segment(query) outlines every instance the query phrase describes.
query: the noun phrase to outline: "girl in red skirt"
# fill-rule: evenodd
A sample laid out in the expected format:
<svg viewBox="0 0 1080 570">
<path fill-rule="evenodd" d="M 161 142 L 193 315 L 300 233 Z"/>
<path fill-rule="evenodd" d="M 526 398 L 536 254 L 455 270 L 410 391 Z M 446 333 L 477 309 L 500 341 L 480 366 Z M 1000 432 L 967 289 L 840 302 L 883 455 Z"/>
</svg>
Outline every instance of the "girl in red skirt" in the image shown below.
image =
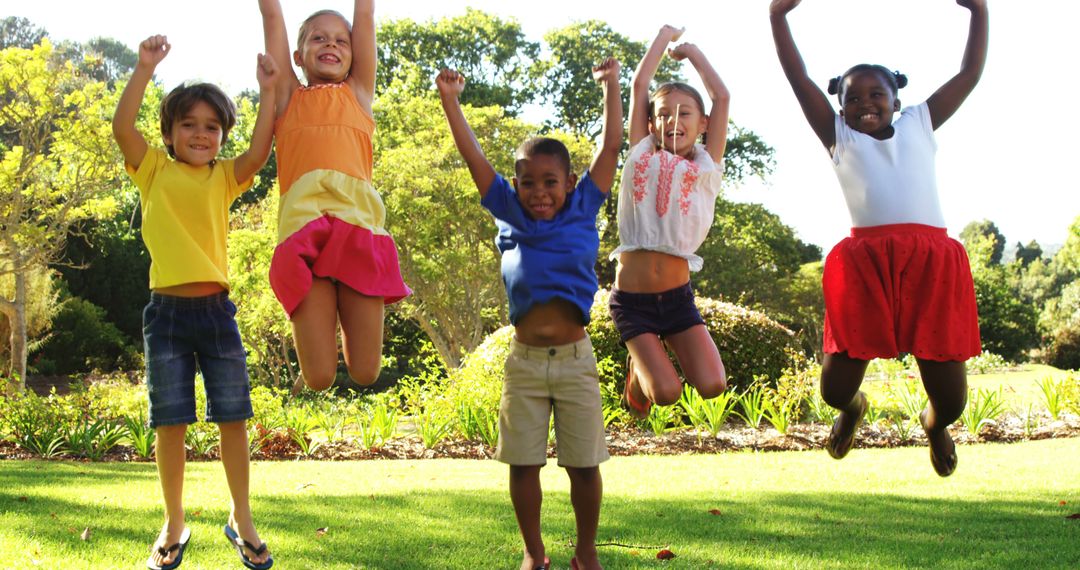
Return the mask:
<svg viewBox="0 0 1080 570">
<path fill-rule="evenodd" d="M 865 394 L 859 390 L 869 359 L 894 357 L 903 352 L 915 355 L 930 404 L 920 417 L 929 442 L 932 465 L 940 476 L 950 476 L 957 464 L 955 446 L 946 428 L 961 415 L 967 401 L 965 360 L 981 352 L 976 307 L 969 263 L 963 245 L 947 236 L 937 193 L 934 159 L 936 145 L 933 132 L 953 114 L 978 82 L 984 66 L 988 39 L 988 12 L 985 0 L 956 0 L 972 14 L 961 70 L 920 105 L 905 108 L 894 123 L 894 114 L 902 108 L 896 92 L 906 84 L 906 77 L 877 65 L 860 64 L 829 82 L 829 94 L 837 94 L 842 108 L 838 116 L 825 95 L 809 78 L 785 17 L 801 0 L 773 0 L 770 7 L 771 26 L 780 62 L 810 125 L 830 154 L 852 218 L 852 235 L 836 245 L 826 258 L 823 282 L 826 309 L 821 389 L 824 400 L 840 412 L 825 447 L 837 460 L 847 454 L 868 404 Z"/>
</svg>

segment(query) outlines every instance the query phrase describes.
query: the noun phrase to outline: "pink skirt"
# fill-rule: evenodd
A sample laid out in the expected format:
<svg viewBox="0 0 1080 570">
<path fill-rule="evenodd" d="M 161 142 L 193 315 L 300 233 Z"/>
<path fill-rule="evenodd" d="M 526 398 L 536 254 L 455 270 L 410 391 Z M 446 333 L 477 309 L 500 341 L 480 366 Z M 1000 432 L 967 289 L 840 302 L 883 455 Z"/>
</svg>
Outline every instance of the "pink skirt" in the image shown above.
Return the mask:
<svg viewBox="0 0 1080 570">
<path fill-rule="evenodd" d="M 383 297 L 386 304 L 393 303 L 411 294 L 400 273 L 396 244 L 389 235 L 374 234 L 370 230 L 352 225 L 330 216 L 324 216 L 310 222 L 276 247 L 271 263 L 269 279 L 272 288 L 279 301 L 290 316 L 310 290 L 314 277 L 333 279 L 366 296 Z"/>
<path fill-rule="evenodd" d="M 827 256 L 824 267 L 823 286 L 826 310 L 823 349 L 827 353 L 845 353 L 855 359 L 891 358 L 909 352 L 919 359 L 938 361 L 964 361 L 981 352 L 975 295 L 969 261 L 963 245 L 948 236 L 945 229 L 918 224 L 895 224 L 852 229 L 851 236 L 838 243 Z"/>
</svg>

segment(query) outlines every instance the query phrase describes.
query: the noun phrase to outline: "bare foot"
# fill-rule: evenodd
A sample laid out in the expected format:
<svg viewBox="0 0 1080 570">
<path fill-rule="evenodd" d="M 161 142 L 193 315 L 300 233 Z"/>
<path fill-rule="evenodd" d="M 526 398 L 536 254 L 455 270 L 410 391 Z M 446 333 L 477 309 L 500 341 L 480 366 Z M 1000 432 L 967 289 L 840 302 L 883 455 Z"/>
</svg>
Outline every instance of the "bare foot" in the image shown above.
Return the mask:
<svg viewBox="0 0 1080 570">
<path fill-rule="evenodd" d="M 523 557 L 521 568 L 521 570 L 549 570 L 551 567 L 551 562 L 549 558 L 545 556 L 543 556 L 541 561 L 527 553 Z"/>
</svg>

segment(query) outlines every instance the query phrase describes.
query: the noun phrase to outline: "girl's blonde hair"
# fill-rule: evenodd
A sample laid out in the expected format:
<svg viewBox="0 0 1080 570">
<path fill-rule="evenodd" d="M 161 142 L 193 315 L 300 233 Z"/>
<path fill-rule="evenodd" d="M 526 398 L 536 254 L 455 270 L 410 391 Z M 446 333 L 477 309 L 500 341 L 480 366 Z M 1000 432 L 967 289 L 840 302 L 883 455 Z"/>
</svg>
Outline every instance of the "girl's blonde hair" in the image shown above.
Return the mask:
<svg viewBox="0 0 1080 570">
<path fill-rule="evenodd" d="M 304 20 L 300 27 L 298 40 L 297 49 L 302 51 L 304 43 L 309 32 L 310 23 L 316 18 L 326 15 L 333 15 L 342 19 L 351 34 L 352 29 L 351 24 L 348 19 L 338 11 L 329 9 L 324 9 L 314 13 Z"/>
<path fill-rule="evenodd" d="M 688 95 L 698 104 L 701 115 L 707 115 L 703 98 L 699 92 L 693 87 L 688 84 L 681 82 L 667 82 L 662 84 L 654 91 L 649 95 L 648 118 L 650 124 L 655 118 L 655 103 L 657 99 L 672 92 L 678 91 Z M 701 141 L 704 145 L 708 133 L 701 133 Z"/>
</svg>

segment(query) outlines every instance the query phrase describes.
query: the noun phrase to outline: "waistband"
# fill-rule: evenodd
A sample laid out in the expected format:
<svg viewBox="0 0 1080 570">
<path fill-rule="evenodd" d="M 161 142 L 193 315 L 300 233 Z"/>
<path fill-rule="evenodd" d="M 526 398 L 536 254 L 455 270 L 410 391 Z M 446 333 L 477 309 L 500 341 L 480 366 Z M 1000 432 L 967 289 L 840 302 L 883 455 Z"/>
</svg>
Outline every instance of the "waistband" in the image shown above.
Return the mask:
<svg viewBox="0 0 1080 570">
<path fill-rule="evenodd" d="M 629 292 L 618 289 L 613 286 L 611 290 L 611 296 L 617 296 L 624 301 L 654 301 L 677 300 L 694 299 L 694 292 L 690 282 L 685 284 L 665 291 L 644 293 L 642 292 Z"/>
<path fill-rule="evenodd" d="M 228 291 L 224 291 L 210 295 L 197 297 L 183 297 L 160 294 L 152 291 L 150 302 L 155 305 L 168 306 L 184 309 L 194 309 L 219 306 L 229 301 Z"/>
<path fill-rule="evenodd" d="M 562 345 L 541 347 L 528 345 L 520 342 L 515 338 L 511 340 L 511 353 L 525 359 L 538 359 L 561 360 L 583 358 L 592 354 L 593 349 L 590 337 L 586 336 L 580 340 L 572 343 Z"/>
<path fill-rule="evenodd" d="M 931 226 L 922 224 L 906 223 L 904 224 L 889 224 L 876 226 L 862 227 L 852 227 L 850 236 L 854 238 L 875 237 L 899 234 L 914 234 L 935 235 L 944 237 L 948 236 L 946 228 Z"/>
</svg>

